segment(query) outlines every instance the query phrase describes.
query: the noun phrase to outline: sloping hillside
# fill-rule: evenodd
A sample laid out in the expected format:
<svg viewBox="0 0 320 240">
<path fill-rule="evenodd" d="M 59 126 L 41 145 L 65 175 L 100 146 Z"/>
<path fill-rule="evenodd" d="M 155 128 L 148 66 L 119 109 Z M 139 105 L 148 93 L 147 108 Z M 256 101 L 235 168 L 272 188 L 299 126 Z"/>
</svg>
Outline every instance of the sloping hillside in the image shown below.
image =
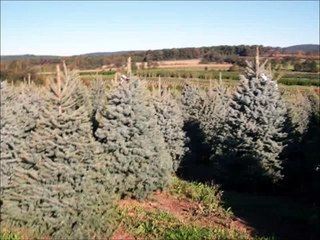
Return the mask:
<svg viewBox="0 0 320 240">
<path fill-rule="evenodd" d="M 300 51 L 305 52 L 319 52 L 320 48 L 320 45 L 318 44 L 300 44 L 302 45 L 298 45 L 290 46 L 282 49 L 287 53 L 292 53 Z"/>
</svg>

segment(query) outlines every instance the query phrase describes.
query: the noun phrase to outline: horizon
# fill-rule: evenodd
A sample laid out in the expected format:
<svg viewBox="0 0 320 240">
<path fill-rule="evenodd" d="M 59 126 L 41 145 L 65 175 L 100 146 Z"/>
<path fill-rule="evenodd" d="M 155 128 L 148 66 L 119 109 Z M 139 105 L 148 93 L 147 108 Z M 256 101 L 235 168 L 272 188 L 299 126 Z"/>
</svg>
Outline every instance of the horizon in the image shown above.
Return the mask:
<svg viewBox="0 0 320 240">
<path fill-rule="evenodd" d="M 162 49 L 230 45 L 259 45 L 275 47 L 285 47 L 303 44 L 319 44 L 319 1 L 271 2 L 206 2 L 202 1 L 194 2 L 65 2 L 17 2 L 1 1 L 1 56 L 26 55 L 66 56 L 81 55 L 90 53 L 132 51 L 142 51 Z"/>
<path fill-rule="evenodd" d="M 133 50 L 118 50 L 110 52 L 105 51 L 91 52 L 77 54 L 67 55 L 52 55 L 36 54 L 30 53 L 20 54 L 4 55 L 0 54 L 0 56 L 4 57 L 19 56 L 39 56 L 66 57 L 80 56 L 90 54 L 110 53 L 130 52 L 135 52 L 144 51 L 142 52 L 149 51 L 154 51 L 166 49 L 179 49 L 179 47 L 177 48 L 161 48 L 157 49 Z M 218 45 L 208 46 L 204 46 L 190 47 L 192 46 L 186 47 L 181 47 L 184 48 L 196 48 L 209 47 L 228 46 L 238 46 L 242 45 L 253 46 L 253 45 L 243 44 L 235 45 Z M 301 45 L 315 45 L 320 46 L 320 44 L 310 43 L 304 43 L 300 44 L 282 47 L 276 46 L 267 46 L 261 45 L 264 47 L 283 48 L 296 46 Z M 260 44 L 255 44 L 255 45 L 259 45 Z"/>
</svg>

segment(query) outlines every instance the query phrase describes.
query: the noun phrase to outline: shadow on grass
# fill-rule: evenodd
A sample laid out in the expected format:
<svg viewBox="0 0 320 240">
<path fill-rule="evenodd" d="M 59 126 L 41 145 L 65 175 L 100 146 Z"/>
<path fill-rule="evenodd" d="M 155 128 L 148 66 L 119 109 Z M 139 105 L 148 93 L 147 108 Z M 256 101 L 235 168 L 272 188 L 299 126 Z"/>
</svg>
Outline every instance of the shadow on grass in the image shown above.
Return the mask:
<svg viewBox="0 0 320 240">
<path fill-rule="evenodd" d="M 276 239 L 291 240 L 289 239 L 298 240 L 307 240 L 320 239 L 320 232 L 319 215 L 320 211 L 319 207 L 315 207 L 294 201 L 294 200 L 283 197 L 279 197 L 253 194 L 254 193 L 242 193 L 230 191 L 226 191 L 223 196 L 224 206 L 226 208 L 230 207 L 235 216 L 243 220 L 251 227 L 255 229 L 257 236 L 272 236 Z"/>
<path fill-rule="evenodd" d="M 223 196 L 224 208 L 226 209 L 230 207 L 235 217 L 239 218 L 247 223 L 247 226 L 254 229 L 257 236 L 264 237 L 274 237 L 274 239 L 287 240 L 313 240 L 320 239 L 320 207 L 311 204 L 310 202 L 306 203 L 294 196 L 276 196 L 274 192 L 273 194 L 250 192 L 239 192 L 228 190 L 221 188 L 224 192 Z M 190 163 L 182 167 L 178 173 L 179 177 L 185 180 L 212 184 L 214 178 L 212 174 L 212 169 L 209 164 L 203 163 L 198 164 Z"/>
<path fill-rule="evenodd" d="M 235 216 L 246 222 L 248 226 L 254 229 L 257 236 L 261 236 L 274 237 L 274 239 L 289 240 L 311 240 L 320 239 L 320 207 L 309 203 L 301 202 L 306 196 L 302 195 L 298 198 L 291 195 L 291 197 L 276 196 L 275 193 L 282 193 L 281 189 L 269 191 L 274 193 L 267 194 L 266 191 L 258 193 L 254 192 L 239 192 L 231 191 L 221 188 L 225 190 L 223 195 L 224 207 L 226 209 L 230 207 Z M 179 170 L 177 174 L 180 178 L 189 181 L 193 181 L 205 183 L 215 183 L 213 171 L 213 167 L 208 160 L 209 152 L 208 147 L 203 144 L 203 136 L 197 124 L 188 123 L 184 128 L 190 140 L 188 144 L 189 150 L 182 162 Z M 319 159 L 312 157 L 310 159 Z M 248 189 L 248 186 L 242 186 L 244 187 Z M 312 153 L 315 151 L 308 151 Z"/>
</svg>

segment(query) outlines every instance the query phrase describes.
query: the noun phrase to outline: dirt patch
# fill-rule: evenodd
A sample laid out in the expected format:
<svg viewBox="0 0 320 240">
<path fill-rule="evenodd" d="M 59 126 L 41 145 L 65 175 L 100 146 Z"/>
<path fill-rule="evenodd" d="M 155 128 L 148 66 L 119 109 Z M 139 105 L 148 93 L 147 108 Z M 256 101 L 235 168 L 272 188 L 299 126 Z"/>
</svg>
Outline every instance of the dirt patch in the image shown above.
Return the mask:
<svg viewBox="0 0 320 240">
<path fill-rule="evenodd" d="M 157 68 L 161 69 L 172 68 L 203 68 L 207 67 L 210 68 L 227 69 L 231 67 L 233 65 L 228 63 L 222 64 L 211 63 L 205 64 L 200 64 L 200 59 L 192 59 L 190 60 L 181 60 L 163 61 L 159 61 L 157 62 L 158 64 Z M 136 62 L 137 66 L 140 67 L 142 63 L 140 62 Z"/>
<path fill-rule="evenodd" d="M 178 199 L 171 195 L 167 193 L 163 192 L 164 193 L 156 193 L 151 196 L 148 200 L 139 201 L 132 199 L 120 200 L 120 208 L 127 210 L 129 215 L 134 213 L 134 208 L 138 207 L 142 208 L 147 211 L 157 210 L 161 210 L 169 213 L 173 215 L 177 218 L 184 221 L 191 221 L 201 226 L 204 226 L 216 228 L 226 228 L 240 232 L 241 232 L 247 235 L 251 235 L 254 233 L 254 229 L 248 226 L 247 226 L 246 222 L 238 218 L 224 216 L 219 213 L 209 213 L 205 214 L 202 205 L 196 202 L 193 202 L 187 199 Z"/>
<path fill-rule="evenodd" d="M 136 238 L 128 233 L 123 226 L 120 226 L 115 232 L 111 238 L 109 239 L 112 240 L 135 240 Z"/>
<path fill-rule="evenodd" d="M 151 196 L 149 200 L 138 201 L 133 199 L 129 199 L 123 200 L 120 201 L 120 208 L 123 209 L 127 209 L 130 215 L 130 210 L 136 207 L 140 207 L 146 210 L 154 210 L 156 209 L 168 212 L 172 214 L 176 217 L 181 219 L 183 218 L 191 212 L 195 206 L 195 203 L 185 200 L 181 201 L 166 193 L 156 193 Z"/>
</svg>

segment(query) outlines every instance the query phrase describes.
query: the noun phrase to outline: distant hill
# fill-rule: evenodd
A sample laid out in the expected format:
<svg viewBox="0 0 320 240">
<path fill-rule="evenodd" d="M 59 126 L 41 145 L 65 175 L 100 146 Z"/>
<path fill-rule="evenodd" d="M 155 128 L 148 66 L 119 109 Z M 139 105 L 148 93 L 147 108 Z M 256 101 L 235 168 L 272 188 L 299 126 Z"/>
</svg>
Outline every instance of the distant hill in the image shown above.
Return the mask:
<svg viewBox="0 0 320 240">
<path fill-rule="evenodd" d="M 116 55 L 131 54 L 142 54 L 148 51 L 146 50 L 129 50 L 127 51 L 104 52 L 96 52 L 77 55 L 69 56 L 65 56 L 43 55 L 35 55 L 31 54 L 19 55 L 5 55 L 1 56 L 1 60 L 3 61 L 33 59 L 60 59 L 66 57 L 78 57 L 76 56 L 85 57 L 99 57 Z M 319 52 L 320 45 L 316 44 L 301 44 L 303 45 L 288 46 L 290 47 L 281 48 L 280 49 L 284 53 L 294 53 L 300 51 L 302 51 L 306 53 L 311 52 Z M 150 50 L 155 52 L 163 50 L 169 50 L 182 51 L 188 49 L 186 48 L 176 48 L 174 49 L 166 49 Z M 213 46 L 215 47 L 210 47 L 192 48 L 195 49 L 199 49 L 197 50 L 208 48 L 231 47 L 236 47 L 234 46 Z M 268 47 L 266 48 L 275 49 L 279 49 L 279 48 L 273 47 Z M 238 47 L 247 47 L 243 45 L 242 45 Z"/>
<path fill-rule="evenodd" d="M 68 57 L 70 56 L 65 56 L 45 55 L 37 55 L 29 54 L 26 54 L 22 55 L 1 55 L 1 60 L 5 61 L 8 60 L 16 60 L 35 59 L 41 59 L 39 58 L 48 59 L 59 59 L 64 57 Z M 95 57 L 106 56 L 119 55 L 136 52 L 145 52 L 143 51 L 116 51 L 114 52 L 98 52 L 82 54 L 78 55 L 73 55 L 69 57 L 73 57 L 80 56 L 83 57 Z"/>
<path fill-rule="evenodd" d="M 281 49 L 287 53 L 294 53 L 299 51 L 306 52 L 319 52 L 320 48 L 320 45 L 318 44 L 304 44 L 300 45 L 297 45 L 291 46 L 284 48 Z"/>
<path fill-rule="evenodd" d="M 46 59 L 54 59 L 61 58 L 61 56 L 45 55 L 36 55 L 30 54 L 27 54 L 23 55 L 1 55 L 1 60 L 16 60 L 33 59 L 37 59 L 41 58 Z"/>
<path fill-rule="evenodd" d="M 135 51 L 118 51 L 114 52 L 101 52 L 89 53 L 85 54 L 75 55 L 73 56 L 108 56 L 117 55 L 126 54 L 132 52 L 137 52 Z"/>
</svg>

